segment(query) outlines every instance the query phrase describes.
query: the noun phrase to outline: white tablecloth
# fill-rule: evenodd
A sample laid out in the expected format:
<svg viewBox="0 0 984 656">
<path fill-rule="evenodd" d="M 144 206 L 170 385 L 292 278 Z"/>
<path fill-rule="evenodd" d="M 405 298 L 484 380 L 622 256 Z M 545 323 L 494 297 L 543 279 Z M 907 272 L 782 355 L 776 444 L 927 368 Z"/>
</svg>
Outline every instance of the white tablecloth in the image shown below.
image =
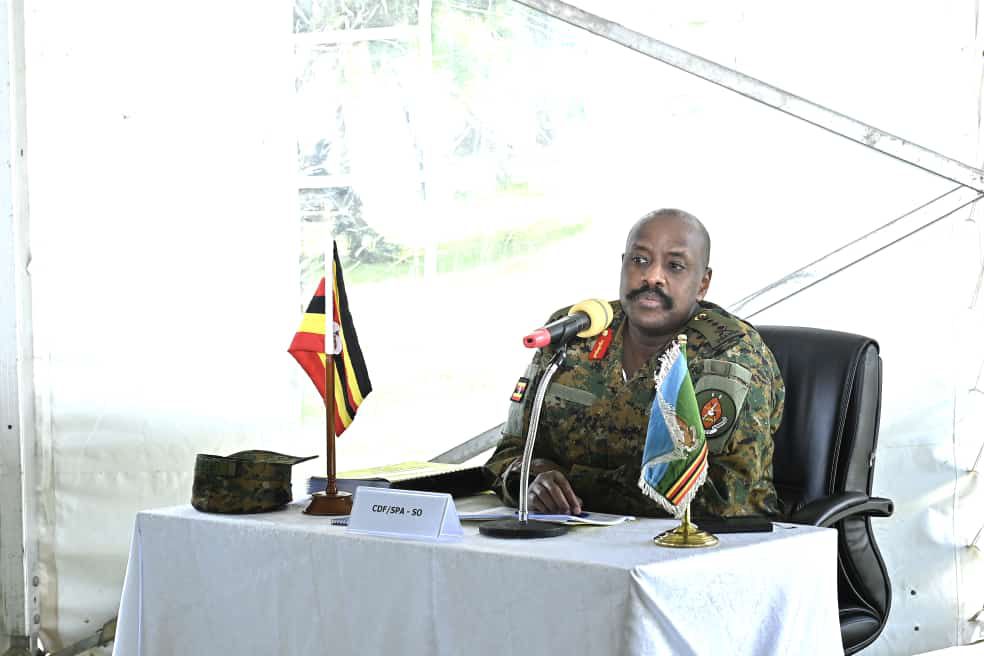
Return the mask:
<svg viewBox="0 0 984 656">
<path fill-rule="evenodd" d="M 326 518 L 303 515 L 304 501 L 277 513 L 242 516 L 202 514 L 187 506 L 142 512 L 136 516 L 113 656 L 281 654 L 494 656 L 648 654 L 688 655 L 842 654 L 837 607 L 835 530 L 808 527 L 778 528 L 773 533 L 720 535 L 720 546 L 696 551 L 655 547 L 651 537 L 677 524 L 669 520 L 640 520 L 613 527 L 580 527 L 561 537 L 537 540 L 499 540 L 480 535 L 475 524 L 465 523 L 465 539 L 456 543 L 432 543 L 349 534 Z M 475 510 L 485 500 L 458 500 L 459 510 Z"/>
</svg>

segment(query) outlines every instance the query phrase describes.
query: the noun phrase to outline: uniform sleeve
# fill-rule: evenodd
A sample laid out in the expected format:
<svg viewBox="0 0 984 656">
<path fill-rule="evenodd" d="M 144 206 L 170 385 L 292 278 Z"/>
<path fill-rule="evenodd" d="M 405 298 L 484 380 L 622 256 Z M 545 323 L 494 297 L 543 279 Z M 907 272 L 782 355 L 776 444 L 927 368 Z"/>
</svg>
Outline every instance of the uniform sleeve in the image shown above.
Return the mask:
<svg viewBox="0 0 984 656">
<path fill-rule="evenodd" d="M 498 487 L 502 475 L 504 471 L 514 460 L 522 455 L 523 439 L 518 436 L 507 434 L 504 429 L 496 448 L 490 459 L 486 462 L 485 467 L 496 477 L 496 487 Z"/>
<path fill-rule="evenodd" d="M 518 488 L 518 463 L 523 453 L 535 389 L 540 377 L 543 354 L 538 350 L 533 357 L 524 375 L 520 378 L 514 391 L 498 445 L 485 466 L 495 478 L 492 488 L 506 504 L 516 505 L 516 496 Z M 555 462 L 556 458 L 545 445 L 549 440 L 544 438 L 545 426 L 541 423 L 533 454 L 534 459 L 540 458 Z M 536 469 L 531 469 L 531 478 L 537 473 Z"/>
<path fill-rule="evenodd" d="M 553 353 L 551 349 L 537 349 L 525 373 L 519 380 L 509 404 L 509 408 L 499 443 L 485 466 L 495 478 L 492 488 L 507 504 L 516 505 L 515 497 L 518 487 L 518 464 L 523 452 L 534 394 L 544 366 Z M 534 448 L 533 459 L 540 458 L 554 462 L 558 459 L 545 445 L 549 442 L 545 434 L 548 428 L 541 423 Z M 555 311 L 547 320 L 547 324 L 568 314 L 568 307 Z M 524 381 L 526 386 L 521 400 L 515 400 L 519 386 Z M 536 469 L 531 468 L 531 479 L 537 473 Z M 515 468 L 509 466 L 517 462 Z"/>
<path fill-rule="evenodd" d="M 753 514 L 778 514 L 778 505 L 773 479 L 774 435 L 781 421 L 784 399 L 784 388 L 778 367 L 771 353 L 755 334 L 719 356 L 722 360 L 734 363 L 751 373 L 741 407 L 737 408 L 734 427 L 729 431 L 717 453 L 712 454 L 709 463 L 709 475 L 695 503 L 700 510 L 714 515 L 729 516 Z"/>
</svg>

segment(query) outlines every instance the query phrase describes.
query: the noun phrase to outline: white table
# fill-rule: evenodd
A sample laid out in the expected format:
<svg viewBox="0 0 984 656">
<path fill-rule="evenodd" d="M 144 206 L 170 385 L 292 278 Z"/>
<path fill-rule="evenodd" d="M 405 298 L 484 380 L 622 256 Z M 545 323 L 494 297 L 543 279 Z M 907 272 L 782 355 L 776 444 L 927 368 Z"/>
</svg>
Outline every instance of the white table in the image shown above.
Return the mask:
<svg viewBox="0 0 984 656">
<path fill-rule="evenodd" d="M 664 549 L 651 543 L 654 535 L 677 524 L 669 520 L 640 520 L 613 527 L 580 527 L 561 537 L 537 540 L 498 540 L 480 535 L 475 524 L 465 523 L 465 538 L 456 544 L 420 542 L 351 534 L 322 517 L 302 515 L 303 500 L 278 513 L 241 516 L 202 514 L 187 506 L 142 512 L 136 517 L 113 655 L 118 656 L 279 654 L 491 656 L 649 654 L 755 654 L 842 654 L 837 607 L 836 574 L 836 531 L 809 527 L 778 528 L 772 533 L 722 535 L 719 547 L 697 550 Z M 497 504 L 495 498 L 458 500 L 460 512 Z"/>
</svg>

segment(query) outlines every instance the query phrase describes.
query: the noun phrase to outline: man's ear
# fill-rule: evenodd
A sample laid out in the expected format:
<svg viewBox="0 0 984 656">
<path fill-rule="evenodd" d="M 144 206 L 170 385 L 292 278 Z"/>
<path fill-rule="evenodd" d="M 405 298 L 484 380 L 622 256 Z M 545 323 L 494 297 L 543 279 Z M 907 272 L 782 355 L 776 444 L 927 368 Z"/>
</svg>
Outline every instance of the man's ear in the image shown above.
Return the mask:
<svg viewBox="0 0 984 656">
<path fill-rule="evenodd" d="M 700 285 L 698 290 L 697 297 L 698 300 L 703 300 L 706 294 L 710 284 L 712 276 L 712 268 L 707 267 L 702 277 Z"/>
</svg>

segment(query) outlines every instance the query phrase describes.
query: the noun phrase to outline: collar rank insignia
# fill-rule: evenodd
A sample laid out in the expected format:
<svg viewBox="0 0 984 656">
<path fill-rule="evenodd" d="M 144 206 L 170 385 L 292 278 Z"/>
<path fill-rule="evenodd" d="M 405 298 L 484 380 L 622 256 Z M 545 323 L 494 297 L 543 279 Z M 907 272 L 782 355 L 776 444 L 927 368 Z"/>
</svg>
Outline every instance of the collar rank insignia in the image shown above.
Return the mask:
<svg viewBox="0 0 984 656">
<path fill-rule="evenodd" d="M 600 360 L 604 358 L 611 343 L 613 338 L 613 331 L 610 329 L 605 329 L 600 334 L 593 345 L 589 356 L 589 360 Z"/>
<path fill-rule="evenodd" d="M 529 378 L 521 377 L 518 381 L 512 394 L 510 399 L 512 402 L 521 403 L 525 395 L 529 382 Z"/>
</svg>

